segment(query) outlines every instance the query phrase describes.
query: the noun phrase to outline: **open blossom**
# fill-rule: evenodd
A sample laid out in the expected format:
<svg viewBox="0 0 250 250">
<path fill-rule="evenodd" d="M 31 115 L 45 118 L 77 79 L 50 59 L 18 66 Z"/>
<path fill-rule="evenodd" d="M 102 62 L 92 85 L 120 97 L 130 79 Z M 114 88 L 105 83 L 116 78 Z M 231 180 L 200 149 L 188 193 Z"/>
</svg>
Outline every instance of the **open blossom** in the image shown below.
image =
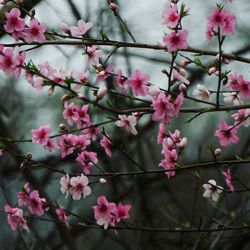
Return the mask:
<svg viewBox="0 0 250 250">
<path fill-rule="evenodd" d="M 24 217 L 23 216 L 23 210 L 19 208 L 14 208 L 8 205 L 5 205 L 5 212 L 8 213 L 7 218 L 7 220 L 10 226 L 13 231 L 17 230 L 17 228 L 19 228 L 24 229 L 28 231 L 29 230 L 27 224 L 27 223 Z"/>
<path fill-rule="evenodd" d="M 127 78 L 123 76 L 122 70 L 120 69 L 118 69 L 117 72 L 115 79 L 115 82 L 117 86 L 118 86 L 122 93 L 126 93 L 127 91 L 125 85 Z"/>
<path fill-rule="evenodd" d="M 76 159 L 76 160 L 81 166 L 84 174 L 88 175 L 90 173 L 91 169 L 95 163 L 96 165 L 98 161 L 97 156 L 98 155 L 94 152 L 90 152 L 85 150 L 80 153 L 79 153 L 77 158 Z"/>
<path fill-rule="evenodd" d="M 231 116 L 234 119 L 235 123 L 234 125 L 236 126 L 237 124 L 238 126 L 243 125 L 244 127 L 248 127 L 250 124 L 250 109 L 240 109 L 242 110 L 238 110 L 238 112 L 237 112 Z"/>
<path fill-rule="evenodd" d="M 86 52 L 89 65 L 90 64 L 97 64 L 99 63 L 99 59 L 103 54 L 102 50 L 97 50 L 97 46 L 95 45 L 91 45 L 93 46 L 87 46 L 86 48 Z"/>
<path fill-rule="evenodd" d="M 133 95 L 138 96 L 146 96 L 147 94 L 148 87 L 147 86 L 148 82 L 150 78 L 147 74 L 143 74 L 139 69 L 135 70 L 131 77 L 130 76 L 127 80 L 127 84 L 132 88 Z"/>
<path fill-rule="evenodd" d="M 29 27 L 25 29 L 26 32 L 25 37 L 25 41 L 28 43 L 30 43 L 34 41 L 42 42 L 46 40 L 45 36 L 44 34 L 47 29 L 47 28 L 44 24 L 40 24 L 34 17 L 30 22 Z"/>
<path fill-rule="evenodd" d="M 242 102 L 237 92 L 230 92 L 228 93 L 223 93 L 224 99 L 223 99 L 225 103 L 229 103 L 234 105 L 238 105 L 242 103 Z"/>
<path fill-rule="evenodd" d="M 129 210 L 131 209 L 131 205 L 130 204 L 126 205 L 124 205 L 120 202 L 119 202 L 115 212 L 115 220 L 116 222 L 120 222 L 122 219 L 126 219 L 129 218 Z"/>
<path fill-rule="evenodd" d="M 164 159 L 162 159 L 159 165 L 161 167 L 167 170 L 172 170 L 170 171 L 166 171 L 165 173 L 168 177 L 169 178 L 175 175 L 175 171 L 174 171 L 176 167 L 175 163 L 177 162 L 178 154 L 177 156 L 177 151 L 174 149 L 171 150 L 167 149 L 165 150 L 164 151 Z"/>
<path fill-rule="evenodd" d="M 72 36 L 81 36 L 85 35 L 88 31 L 93 25 L 93 23 L 89 22 L 86 23 L 85 21 L 81 20 L 79 20 L 77 24 L 77 26 L 72 26 L 69 28 Z"/>
<path fill-rule="evenodd" d="M 158 131 L 157 142 L 158 144 L 162 144 L 163 143 L 163 139 L 165 138 L 167 134 L 165 130 L 165 125 L 164 123 L 160 123 L 160 125 Z"/>
<path fill-rule="evenodd" d="M 4 26 L 5 31 L 9 33 L 11 33 L 15 31 L 23 31 L 23 30 L 25 26 L 24 19 L 23 19 L 20 17 L 21 13 L 19 9 L 17 8 L 12 8 L 10 12 L 6 12 L 5 14 L 6 20 L 7 18 L 6 23 Z"/>
<path fill-rule="evenodd" d="M 163 42 L 166 44 L 168 52 L 171 53 L 178 50 L 187 49 L 188 47 L 186 40 L 188 35 L 188 31 L 186 30 L 181 30 L 177 32 L 175 31 L 174 31 L 169 34 L 165 35 L 163 38 Z"/>
<path fill-rule="evenodd" d="M 137 119 L 136 116 L 132 115 L 127 116 L 125 115 L 118 115 L 118 117 L 120 120 L 115 122 L 115 124 L 119 127 L 123 127 L 125 128 L 130 132 L 135 135 L 137 134 L 137 131 L 135 127 L 137 123 Z"/>
<path fill-rule="evenodd" d="M 98 73 L 95 83 L 97 83 L 104 80 L 112 74 L 112 70 L 114 66 L 115 65 L 111 64 L 109 66 L 104 69 L 105 68 L 101 65 L 98 65 L 98 69 L 99 67 L 98 71 L 97 69 Z"/>
<path fill-rule="evenodd" d="M 228 11 L 224 9 L 220 9 L 218 6 L 214 11 L 211 16 L 208 17 L 207 34 L 208 40 L 210 41 L 212 37 L 216 34 L 218 26 L 220 29 L 221 35 L 229 35 L 234 33 L 235 29 L 236 17 Z"/>
<path fill-rule="evenodd" d="M 70 185 L 70 178 L 68 174 L 67 174 L 61 178 L 60 181 L 61 188 L 60 189 L 63 194 L 66 193 L 66 195 L 65 199 L 68 197 Z"/>
<path fill-rule="evenodd" d="M 77 104 L 76 106 L 74 102 L 73 102 L 69 104 L 66 101 L 64 104 L 64 108 L 63 115 L 65 119 L 67 119 L 68 124 L 72 126 L 75 122 L 76 124 L 79 119 L 79 116 L 77 110 Z"/>
<path fill-rule="evenodd" d="M 37 129 L 33 129 L 31 130 L 32 134 L 32 142 L 34 143 L 38 143 L 44 146 L 46 146 L 48 142 L 49 138 L 49 135 L 52 131 L 50 127 L 48 126 L 50 125 L 45 125 L 41 126 Z"/>
<path fill-rule="evenodd" d="M 76 200 L 80 200 L 82 196 L 84 198 L 87 196 L 91 194 L 91 190 L 89 186 L 88 185 L 88 177 L 87 177 L 82 174 L 81 175 L 81 176 L 72 177 L 70 180 L 70 184 L 71 186 L 69 190 L 70 194 L 71 194 L 73 199 Z"/>
<path fill-rule="evenodd" d="M 179 16 L 177 5 L 175 4 L 168 4 L 166 10 L 164 11 L 163 18 L 163 24 L 166 24 L 168 28 L 172 29 L 176 27 L 180 19 L 180 14 Z"/>
<path fill-rule="evenodd" d="M 210 96 L 211 96 L 209 91 L 206 87 L 205 85 L 198 84 L 194 90 L 192 94 L 198 99 L 208 102 L 210 101 Z"/>
<path fill-rule="evenodd" d="M 68 220 L 68 216 L 67 214 L 63 208 L 60 207 L 55 210 L 55 211 L 60 221 L 62 221 L 68 228 L 69 226 Z"/>
<path fill-rule="evenodd" d="M 234 127 L 230 125 L 226 125 L 228 124 L 223 120 L 220 124 L 219 129 L 215 131 L 215 136 L 219 138 L 221 146 L 226 146 L 232 142 L 233 143 L 238 143 L 239 141 L 239 137 L 237 137 L 237 127 Z"/>
<path fill-rule="evenodd" d="M 213 201 L 217 202 L 219 197 L 219 192 L 220 194 L 223 190 L 224 189 L 220 186 L 217 186 L 215 180 L 209 180 L 208 183 L 204 184 L 203 183 L 203 187 L 205 191 L 203 194 L 203 197 L 208 198 L 210 198 L 211 197 Z"/>
<path fill-rule="evenodd" d="M 228 167 L 227 171 L 223 171 L 222 174 L 224 175 L 226 183 L 232 193 L 233 192 L 235 191 L 233 183 L 233 180 L 230 169 Z"/>
<path fill-rule="evenodd" d="M 101 139 L 100 144 L 104 149 L 106 153 L 110 158 L 112 155 L 111 146 L 110 148 L 111 143 L 110 139 L 106 136 L 103 136 L 102 141 Z"/>
<path fill-rule="evenodd" d="M 96 205 L 92 207 L 94 210 L 94 214 L 95 220 L 96 220 L 98 225 L 103 226 L 104 226 L 104 229 L 107 229 L 109 224 L 113 221 L 112 220 L 114 214 L 116 210 L 116 204 L 112 202 L 108 202 L 108 201 L 105 196 L 100 196 L 97 201 L 97 205 Z"/>
</svg>

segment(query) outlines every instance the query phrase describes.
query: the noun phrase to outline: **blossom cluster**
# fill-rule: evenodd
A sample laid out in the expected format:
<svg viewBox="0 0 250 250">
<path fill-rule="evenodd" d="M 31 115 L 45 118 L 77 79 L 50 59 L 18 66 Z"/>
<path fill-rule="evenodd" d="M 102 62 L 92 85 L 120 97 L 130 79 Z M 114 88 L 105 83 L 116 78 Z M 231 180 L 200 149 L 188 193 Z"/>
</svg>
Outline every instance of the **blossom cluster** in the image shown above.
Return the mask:
<svg viewBox="0 0 250 250">
<path fill-rule="evenodd" d="M 175 170 L 177 161 L 179 156 L 186 145 L 187 143 L 187 138 L 185 137 L 182 138 L 179 130 L 175 130 L 175 132 L 174 133 L 168 132 L 165 131 L 165 127 L 163 123 L 161 123 L 159 127 L 158 136 L 158 144 L 162 144 L 162 152 L 161 152 L 164 158 L 160 162 L 159 166 L 167 170 L 165 173 L 168 177 L 169 178 L 175 175 Z"/>
<path fill-rule="evenodd" d="M 95 205 L 92 207 L 94 211 L 94 216 L 96 221 L 98 225 L 103 226 L 105 230 L 106 228 L 107 230 L 108 226 L 114 227 L 117 223 L 124 219 L 130 218 L 129 217 L 129 210 L 131 209 L 131 205 L 123 205 L 120 201 L 117 206 L 114 202 L 108 202 L 107 198 L 104 196 L 100 196 L 97 201 L 97 205 Z"/>
</svg>

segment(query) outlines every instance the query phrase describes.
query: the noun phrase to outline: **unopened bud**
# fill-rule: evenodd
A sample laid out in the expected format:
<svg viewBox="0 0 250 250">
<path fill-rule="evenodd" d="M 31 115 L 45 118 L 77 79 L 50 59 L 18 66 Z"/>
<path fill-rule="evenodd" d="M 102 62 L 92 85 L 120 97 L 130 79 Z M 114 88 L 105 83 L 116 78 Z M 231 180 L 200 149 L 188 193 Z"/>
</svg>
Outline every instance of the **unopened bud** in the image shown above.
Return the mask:
<svg viewBox="0 0 250 250">
<path fill-rule="evenodd" d="M 97 92 L 96 96 L 98 100 L 100 100 L 106 95 L 107 91 L 107 87 L 103 86 L 104 87 L 100 87 Z"/>
<path fill-rule="evenodd" d="M 67 130 L 66 129 L 66 125 L 63 123 L 62 122 L 59 126 L 59 129 L 63 131 Z"/>
<path fill-rule="evenodd" d="M 210 75 L 214 74 L 217 70 L 217 68 L 215 67 L 211 67 L 210 69 L 209 67 L 208 74 Z"/>
<path fill-rule="evenodd" d="M 70 95 L 66 94 L 61 97 L 61 101 L 65 102 L 66 101 L 70 99 L 71 99 Z"/>
<path fill-rule="evenodd" d="M 179 86 L 179 91 L 181 92 L 185 92 L 187 87 L 184 83 L 181 83 Z"/>
<path fill-rule="evenodd" d="M 178 145 L 180 148 L 184 148 L 186 146 L 187 142 L 187 138 L 185 137 L 183 138 L 182 138 Z"/>
<path fill-rule="evenodd" d="M 222 149 L 219 148 L 215 149 L 214 154 L 215 156 L 219 156 L 221 154 L 221 150 Z"/>
<path fill-rule="evenodd" d="M 107 180 L 103 178 L 101 178 L 100 177 L 99 182 L 103 184 L 107 183 Z"/>
<path fill-rule="evenodd" d="M 180 66 L 184 67 L 190 63 L 191 63 L 190 60 L 189 60 L 185 58 L 181 60 L 180 65 Z"/>
<path fill-rule="evenodd" d="M 69 27 L 66 23 L 62 23 L 61 22 L 60 27 L 65 33 L 70 33 L 70 31 Z"/>
</svg>

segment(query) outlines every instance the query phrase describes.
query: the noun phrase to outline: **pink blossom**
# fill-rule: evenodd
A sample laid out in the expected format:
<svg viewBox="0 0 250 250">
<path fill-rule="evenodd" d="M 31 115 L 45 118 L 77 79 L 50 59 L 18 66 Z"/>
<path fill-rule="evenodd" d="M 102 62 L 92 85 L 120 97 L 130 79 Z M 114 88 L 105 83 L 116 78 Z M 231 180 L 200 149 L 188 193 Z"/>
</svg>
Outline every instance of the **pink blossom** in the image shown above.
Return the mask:
<svg viewBox="0 0 250 250">
<path fill-rule="evenodd" d="M 46 199 L 44 198 L 40 198 L 39 194 L 37 190 L 33 190 L 29 195 L 28 206 L 28 210 L 29 208 L 30 213 L 34 215 L 35 214 L 40 216 L 44 214 L 45 210 L 44 206 L 46 205 Z"/>
<path fill-rule="evenodd" d="M 40 145 L 46 146 L 48 142 L 49 138 L 49 135 L 52 131 L 50 127 L 48 126 L 50 125 L 45 125 L 41 126 L 37 129 L 33 129 L 31 130 L 32 134 L 32 142 L 35 143 L 42 144 Z"/>
<path fill-rule="evenodd" d="M 148 94 L 152 97 L 158 96 L 161 92 L 162 91 L 158 88 L 160 87 L 154 86 L 153 85 L 149 87 L 148 90 Z"/>
<path fill-rule="evenodd" d="M 119 127 L 123 127 L 125 128 L 130 132 L 135 135 L 137 134 L 137 131 L 135 127 L 137 123 L 137 119 L 136 116 L 132 115 L 127 116 L 125 115 L 118 115 L 118 117 L 120 120 L 115 122 L 115 124 Z"/>
<path fill-rule="evenodd" d="M 74 71 L 73 74 L 73 78 L 76 79 L 74 80 L 83 84 L 87 84 L 88 82 L 89 75 L 89 71 L 83 72 L 78 71 Z"/>
<path fill-rule="evenodd" d="M 106 136 L 103 136 L 102 141 L 101 139 L 100 144 L 104 149 L 107 155 L 110 157 L 112 156 L 112 152 L 110 147 L 111 143 L 110 139 Z"/>
<path fill-rule="evenodd" d="M 228 124 L 223 120 L 220 124 L 219 129 L 215 131 L 215 136 L 219 138 L 221 146 L 226 146 L 232 142 L 233 143 L 237 143 L 239 142 L 239 138 L 237 136 L 237 128 L 230 125 L 226 125 Z"/>
<path fill-rule="evenodd" d="M 164 123 L 160 123 L 160 125 L 158 131 L 157 143 L 160 144 L 162 144 L 163 140 L 166 136 L 165 125 Z"/>
<path fill-rule="evenodd" d="M 63 208 L 60 207 L 55 210 L 55 211 L 60 221 L 62 221 L 68 228 L 69 226 L 68 220 L 68 216 L 67 214 Z"/>
<path fill-rule="evenodd" d="M 165 169 L 169 170 L 173 170 L 171 171 L 166 171 L 165 173 L 168 177 L 169 178 L 175 175 L 175 171 L 174 171 L 176 167 L 175 164 L 177 160 L 177 151 L 174 149 L 171 150 L 167 149 L 168 150 L 164 150 L 164 158 L 159 165 L 160 166 Z"/>
<path fill-rule="evenodd" d="M 79 106 L 75 106 L 77 114 L 78 114 L 78 119 L 77 124 L 78 128 L 82 128 L 83 124 L 89 125 L 91 124 L 90 117 L 88 113 L 89 109 L 89 105 L 87 104 L 86 104 L 81 107 Z"/>
<path fill-rule="evenodd" d="M 112 74 L 112 70 L 114 66 L 115 65 L 111 64 L 106 68 L 104 69 L 102 65 L 99 66 L 102 66 L 98 69 L 98 73 L 95 83 L 97 83 L 104 80 Z"/>
<path fill-rule="evenodd" d="M 174 31 L 169 34 L 164 36 L 163 38 L 163 42 L 166 44 L 168 52 L 171 53 L 175 51 L 180 50 L 187 49 L 188 47 L 186 40 L 188 35 L 188 31 L 186 30 L 181 30 L 177 32 L 175 31 Z"/>
<path fill-rule="evenodd" d="M 93 46 L 87 46 L 86 48 L 86 52 L 88 59 L 88 63 L 91 64 L 97 64 L 99 63 L 99 59 L 103 54 L 102 50 L 97 50 L 97 46 L 95 45 L 91 45 Z"/>
<path fill-rule="evenodd" d="M 119 70 L 118 68 L 117 73 L 115 80 L 116 85 L 119 87 L 122 93 L 127 93 L 127 91 L 125 85 L 127 78 L 123 76 L 122 70 L 120 68 Z"/>
<path fill-rule="evenodd" d="M 70 187 L 70 178 L 68 174 L 67 174 L 61 178 L 60 181 L 61 188 L 60 189 L 63 194 L 66 193 L 66 195 L 65 200 L 68 196 Z"/>
<path fill-rule="evenodd" d="M 85 21 L 81 20 L 79 20 L 77 24 L 77 26 L 72 26 L 69 28 L 72 36 L 81 36 L 85 35 L 88 31 L 93 25 L 93 23 L 89 22 L 86 23 Z"/>
<path fill-rule="evenodd" d="M 109 224 L 111 223 L 115 213 L 116 209 L 116 204 L 112 202 L 108 202 L 108 201 L 105 196 L 100 196 L 97 201 L 97 205 L 93 206 L 94 214 L 95 219 L 98 225 L 102 226 L 103 224 L 105 230 L 106 229 L 107 229 Z"/>
<path fill-rule="evenodd" d="M 77 139 L 75 135 L 67 134 L 65 134 L 60 137 L 60 141 L 59 141 L 58 145 L 61 151 L 61 157 L 63 158 L 72 153 L 73 153 L 74 149 L 75 149 L 74 147 L 75 143 L 76 145 Z"/>
<path fill-rule="evenodd" d="M 51 138 L 49 138 L 46 145 L 43 145 L 45 149 L 49 151 L 50 152 L 55 149 L 59 148 L 55 140 Z"/>
<path fill-rule="evenodd" d="M 64 108 L 63 115 L 65 119 L 67 119 L 68 124 L 71 126 L 79 120 L 79 115 L 77 111 L 77 104 L 76 106 L 74 102 L 73 102 L 69 104 L 66 101 L 64 104 Z"/>
<path fill-rule="evenodd" d="M 24 21 L 25 20 L 20 17 L 21 13 L 19 9 L 17 8 L 12 8 L 10 12 L 7 12 L 6 11 L 5 16 L 7 20 L 5 25 L 4 26 L 5 31 L 9 33 L 16 31 L 18 32 L 23 31 L 25 25 Z"/>
<path fill-rule="evenodd" d="M 91 194 L 91 190 L 89 186 L 88 185 L 88 178 L 82 174 L 81 175 L 81 176 L 72 177 L 70 180 L 70 184 L 71 186 L 69 190 L 70 194 L 72 194 L 72 198 L 75 200 L 80 200 L 82 196 L 84 198 L 87 196 Z"/>
<path fill-rule="evenodd" d="M 29 198 L 30 188 L 29 183 L 26 183 L 24 186 L 23 191 L 21 191 L 17 193 L 18 201 L 18 205 L 20 206 L 27 205 L 29 200 Z"/>
<path fill-rule="evenodd" d="M 88 175 L 89 174 L 91 169 L 94 164 L 97 164 L 98 160 L 97 158 L 97 154 L 94 152 L 89 152 L 85 150 L 78 154 L 78 158 L 77 156 L 76 160 L 81 166 L 83 170 L 84 174 Z"/>
<path fill-rule="evenodd" d="M 119 201 L 117 208 L 115 212 L 115 220 L 116 222 L 120 222 L 122 219 L 126 219 L 129 218 L 129 210 L 131 209 L 131 205 L 130 204 L 126 205 L 124 205 L 120 202 Z"/>
<path fill-rule="evenodd" d="M 14 208 L 8 205 L 5 205 L 5 212 L 8 213 L 7 220 L 10 226 L 13 231 L 17 230 L 18 227 L 22 228 L 20 229 L 24 229 L 28 231 L 29 231 L 26 220 L 25 219 L 23 216 L 23 210 L 19 208 Z"/>
<path fill-rule="evenodd" d="M 250 124 L 250 109 L 240 109 L 242 110 L 238 110 L 238 112 L 237 112 L 231 116 L 234 120 L 235 121 L 234 125 L 236 126 L 236 125 L 238 126 L 243 125 L 244 127 L 248 127 Z"/>
<path fill-rule="evenodd" d="M 147 86 L 148 82 L 150 78 L 147 74 L 143 74 L 139 69 L 135 70 L 131 77 L 130 76 L 127 80 L 127 84 L 132 88 L 133 95 L 140 96 L 146 96 L 147 94 L 148 87 Z"/>
<path fill-rule="evenodd" d="M 88 128 L 83 130 L 83 133 L 87 135 L 89 139 L 93 140 L 94 142 L 96 139 L 98 134 L 102 133 L 101 132 L 100 128 L 93 126 L 92 127 L 88 127 Z"/>
<path fill-rule="evenodd" d="M 177 5 L 175 4 L 168 4 L 168 5 L 165 11 L 164 10 L 163 19 L 163 24 L 166 24 L 168 28 L 172 29 L 176 27 L 180 19 L 180 14 L 179 16 Z"/>
<path fill-rule="evenodd" d="M 235 191 L 233 183 L 233 180 L 230 169 L 228 167 L 227 171 L 223 171 L 222 173 L 225 177 L 225 179 L 226 183 L 232 193 L 233 192 Z"/>
<path fill-rule="evenodd" d="M 25 40 L 28 43 L 34 42 L 32 41 L 42 42 L 46 40 L 44 33 L 46 32 L 47 28 L 44 24 L 40 24 L 34 17 L 30 22 L 29 27 L 24 30 L 26 31 Z"/>
</svg>

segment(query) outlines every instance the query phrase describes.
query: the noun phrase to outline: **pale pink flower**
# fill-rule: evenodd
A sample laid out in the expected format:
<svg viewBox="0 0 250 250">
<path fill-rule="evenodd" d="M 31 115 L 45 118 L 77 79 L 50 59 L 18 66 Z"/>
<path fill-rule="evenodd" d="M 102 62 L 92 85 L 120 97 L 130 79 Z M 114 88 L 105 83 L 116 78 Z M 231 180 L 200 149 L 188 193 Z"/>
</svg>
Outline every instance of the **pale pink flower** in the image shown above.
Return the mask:
<svg viewBox="0 0 250 250">
<path fill-rule="evenodd" d="M 194 90 L 192 94 L 198 99 L 208 102 L 210 101 L 210 96 L 211 96 L 209 91 L 205 85 L 198 84 Z"/>
<path fill-rule="evenodd" d="M 10 12 L 6 12 L 5 15 L 6 19 L 6 24 L 4 26 L 5 31 L 9 33 L 11 33 L 15 31 L 19 31 L 17 32 L 23 31 L 23 30 L 25 26 L 24 19 L 23 19 L 20 17 L 21 13 L 19 9 L 17 8 L 12 8 Z"/>
<path fill-rule="evenodd" d="M 138 96 L 146 96 L 147 94 L 148 87 L 147 87 L 149 79 L 150 79 L 149 75 L 145 74 L 143 74 L 139 69 L 135 70 L 131 77 L 128 78 L 126 82 L 132 89 L 133 95 Z"/>
<path fill-rule="evenodd" d="M 72 26 L 69 28 L 72 36 L 81 36 L 85 35 L 88 31 L 93 25 L 93 23 L 89 22 L 86 23 L 85 21 L 81 20 L 79 20 L 77 24 L 77 26 Z"/>
<path fill-rule="evenodd" d="M 126 89 L 125 85 L 127 78 L 123 76 L 122 70 L 120 68 L 119 70 L 118 68 L 117 73 L 115 80 L 116 85 L 119 87 L 122 93 L 127 93 L 127 89 Z"/>
<path fill-rule="evenodd" d="M 230 169 L 228 167 L 227 171 L 223 171 L 222 173 L 225 177 L 225 179 L 226 183 L 232 193 L 233 191 L 234 193 L 235 189 L 233 184 L 233 180 Z"/>
<path fill-rule="evenodd" d="M 240 109 L 242 110 L 238 110 L 238 112 L 230 116 L 234 119 L 235 122 L 234 125 L 239 125 L 237 126 L 243 125 L 244 127 L 248 127 L 250 124 L 250 109 Z"/>
<path fill-rule="evenodd" d="M 168 4 L 166 10 L 164 11 L 163 18 L 163 24 L 166 24 L 168 28 L 172 29 L 176 27 L 180 19 L 180 14 L 179 16 L 177 5 L 175 4 Z"/>
<path fill-rule="evenodd" d="M 64 117 L 67 121 L 70 126 L 71 126 L 79 120 L 79 115 L 77 111 L 77 104 L 76 106 L 74 102 L 73 102 L 69 104 L 66 101 L 64 104 L 64 108 L 63 115 Z"/>
<path fill-rule="evenodd" d="M 98 73 L 95 83 L 97 83 L 104 80 L 112 74 L 112 70 L 114 66 L 115 65 L 111 64 L 109 65 L 108 66 L 108 67 L 104 69 L 105 68 L 101 65 L 98 65 L 98 69 L 99 67 L 98 71 L 97 69 Z"/>
<path fill-rule="evenodd" d="M 100 100 L 106 95 L 107 91 L 107 87 L 105 86 L 103 86 L 99 88 L 96 95 L 98 101 L 99 100 Z"/>
<path fill-rule="evenodd" d="M 31 130 L 32 134 L 32 142 L 34 143 L 38 143 L 44 146 L 46 146 L 48 142 L 49 138 L 49 135 L 52 131 L 50 127 L 48 126 L 50 125 L 45 125 L 41 126 L 37 129 L 33 129 Z"/>
<path fill-rule="evenodd" d="M 69 226 L 68 220 L 68 216 L 67 214 L 63 208 L 60 207 L 55 210 L 55 211 L 60 221 L 62 221 L 68 228 Z"/>
<path fill-rule="evenodd" d="M 164 123 L 160 123 L 160 125 L 158 131 L 157 143 L 160 144 L 162 144 L 163 140 L 166 136 L 167 134 L 165 130 L 165 125 Z"/>
<path fill-rule="evenodd" d="M 65 200 L 68 196 L 70 187 L 70 178 L 68 174 L 67 174 L 61 178 L 60 181 L 61 188 L 60 189 L 63 194 L 66 193 L 66 195 Z"/>
<path fill-rule="evenodd" d="M 85 175 L 87 175 L 91 172 L 90 171 L 94 164 L 97 164 L 98 160 L 97 158 L 97 154 L 94 152 L 90 152 L 85 150 L 80 153 L 79 153 L 77 158 L 76 159 L 76 160 L 81 166 Z"/>
<path fill-rule="evenodd" d="M 224 99 L 223 99 L 225 103 L 229 103 L 234 105 L 238 105 L 242 103 L 242 102 L 237 92 L 230 92 L 228 93 L 223 93 Z"/>
<path fill-rule="evenodd" d="M 32 41 L 42 42 L 46 40 L 44 33 L 46 32 L 47 28 L 44 24 L 40 24 L 34 17 L 30 22 L 29 27 L 24 30 L 26 31 L 25 40 L 28 43 L 34 42 Z"/>
<path fill-rule="evenodd" d="M 158 86 L 150 86 L 148 89 L 148 93 L 151 97 L 158 96 L 161 92 L 161 91 Z"/>
<path fill-rule="evenodd" d="M 97 50 L 97 46 L 95 45 L 91 45 L 93 46 L 87 46 L 86 48 L 86 52 L 88 60 L 88 63 L 91 64 L 98 64 L 99 62 L 99 58 L 103 55 L 103 51 L 101 50 Z"/>
<path fill-rule="evenodd" d="M 72 177 L 70 180 L 70 184 L 71 186 L 69 190 L 70 194 L 72 194 L 72 198 L 75 200 L 80 200 L 82 196 L 84 198 L 87 196 L 91 194 L 91 190 L 89 186 L 88 185 L 88 177 L 87 177 L 82 174 L 81 175 L 81 176 Z"/>
<path fill-rule="evenodd" d="M 203 187 L 205 191 L 203 194 L 203 197 L 208 198 L 210 198 L 211 197 L 213 201 L 217 202 L 219 197 L 219 195 L 223 190 L 224 189 L 220 186 L 217 186 L 215 180 L 209 180 L 208 183 L 204 184 L 203 183 Z"/>
<path fill-rule="evenodd" d="M 73 74 L 73 78 L 76 79 L 74 80 L 83 84 L 87 84 L 88 82 L 89 75 L 89 71 L 84 72 L 78 71 L 74 71 Z"/>
<path fill-rule="evenodd" d="M 108 202 L 108 201 L 105 196 L 100 196 L 97 201 L 97 205 L 93 206 L 94 214 L 95 219 L 98 225 L 103 226 L 104 226 L 104 229 L 107 229 L 109 224 L 111 223 L 115 213 L 116 209 L 116 204 L 112 202 Z"/>
<path fill-rule="evenodd" d="M 166 44 L 168 52 L 171 53 L 175 51 L 180 50 L 187 49 L 188 47 L 186 40 L 188 35 L 188 31 L 186 30 L 181 30 L 177 32 L 175 31 L 174 31 L 169 34 L 165 35 L 163 38 L 163 42 Z"/>
<path fill-rule="evenodd" d="M 118 115 L 118 117 L 120 120 L 115 122 L 115 124 L 119 127 L 123 127 L 127 129 L 127 131 L 128 131 L 135 135 L 137 134 L 137 131 L 135 127 L 137 123 L 137 119 L 136 116 L 132 115 L 127 116 L 125 115 Z"/>
<path fill-rule="evenodd" d="M 106 136 L 103 136 L 103 137 L 100 142 L 100 144 L 104 149 L 106 154 L 110 157 L 112 156 L 111 146 L 110 148 L 111 143 L 110 139 Z"/>
<path fill-rule="evenodd" d="M 233 143 L 238 143 L 239 141 L 239 137 L 237 137 L 237 127 L 234 127 L 230 125 L 226 125 L 228 124 L 223 120 L 220 124 L 219 129 L 215 131 L 215 136 L 219 138 L 221 146 L 226 146 L 232 142 Z"/>
<path fill-rule="evenodd" d="M 19 208 L 14 208 L 8 205 L 5 205 L 5 212 L 8 213 L 7 220 L 10 226 L 13 231 L 17 230 L 17 228 L 25 229 L 25 230 L 29 231 L 26 220 L 25 219 L 23 216 L 23 210 Z"/>
</svg>

